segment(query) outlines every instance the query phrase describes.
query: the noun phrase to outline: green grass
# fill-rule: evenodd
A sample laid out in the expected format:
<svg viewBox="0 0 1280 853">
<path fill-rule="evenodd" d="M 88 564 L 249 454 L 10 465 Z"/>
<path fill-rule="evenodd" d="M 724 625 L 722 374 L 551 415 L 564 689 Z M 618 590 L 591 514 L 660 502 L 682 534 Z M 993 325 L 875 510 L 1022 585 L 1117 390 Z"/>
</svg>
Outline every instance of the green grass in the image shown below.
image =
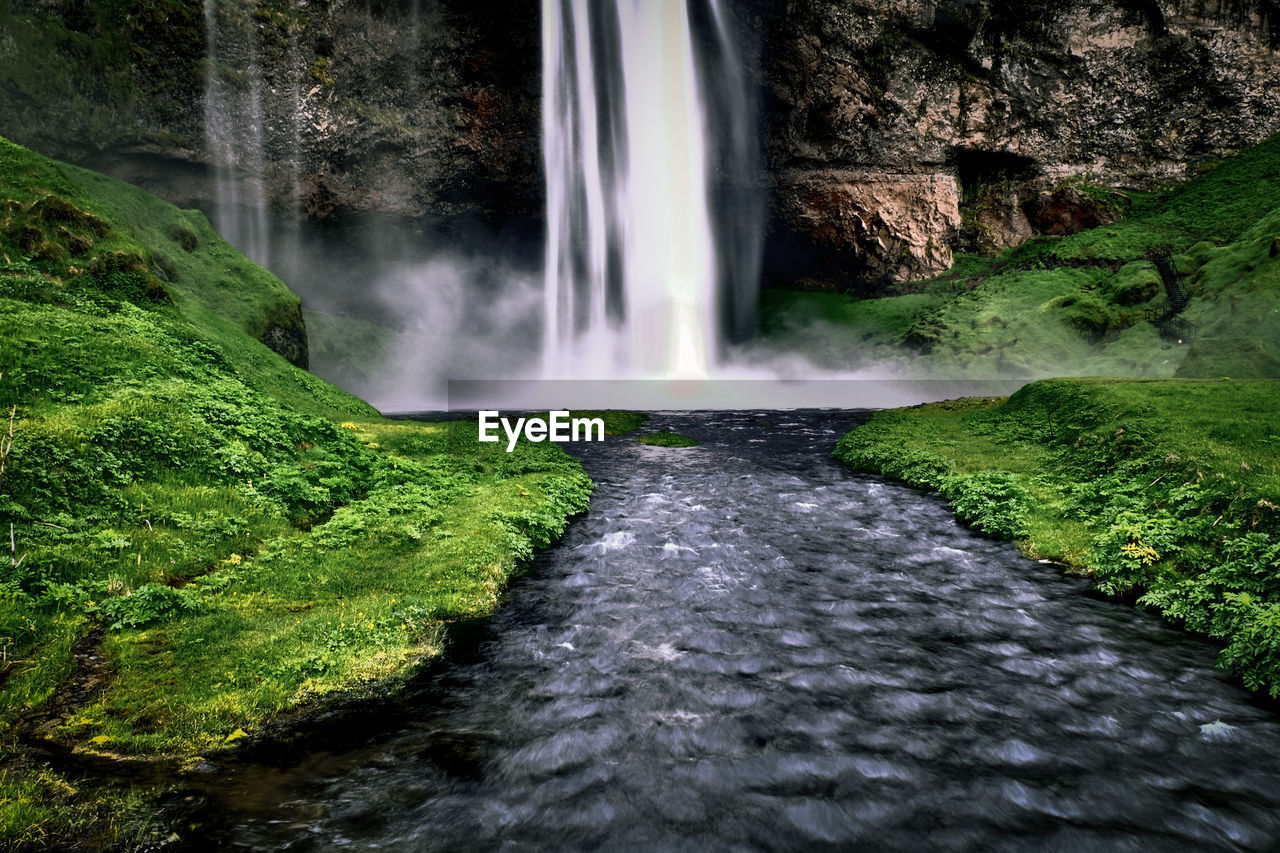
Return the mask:
<svg viewBox="0 0 1280 853">
<path fill-rule="evenodd" d="M 361 499 L 337 508 L 330 519 L 306 532 L 284 526 L 254 554 L 231 553 L 187 586 L 199 607 L 188 615 L 109 633 L 103 649 L 117 675 L 112 689 L 63 727 L 67 736 L 109 750 L 147 753 L 213 749 L 266 717 L 323 694 L 404 673 L 413 663 L 440 652 L 442 624 L 487 613 L 534 545 L 546 546 L 562 531 L 566 517 L 585 509 L 586 484 L 576 465 L 549 445 L 527 446 L 518 455 L 475 444 L 470 425 L 366 422 L 347 426 L 367 446 L 412 442 L 419 452 L 393 455 L 381 475 L 387 479 Z"/>
<path fill-rule="evenodd" d="M 636 439 L 641 443 L 652 446 L 676 448 L 697 446 L 701 443 L 690 437 L 674 433 L 667 430 L 662 430 L 657 432 L 641 435 Z"/>
<path fill-rule="evenodd" d="M 1009 398 L 958 400 L 878 413 L 840 441 L 835 455 L 849 465 L 939 491 L 952 502 L 959 518 L 993 535 L 1015 539 L 1028 555 L 1058 561 L 1092 578 L 1102 592 L 1157 609 L 1173 621 L 1224 643 L 1220 664 L 1236 671 L 1248 687 L 1280 697 L 1280 428 L 1275 420 L 1280 381 L 1104 380 L 1061 380 L 1032 383 Z"/>
<path fill-rule="evenodd" d="M 1199 178 L 1164 192 L 1133 195 L 1127 219 L 1067 237 L 1038 237 L 995 258 L 958 257 L 955 268 L 937 279 L 911 285 L 922 292 L 860 300 L 832 294 L 771 293 L 762 302 L 761 345 L 770 351 L 801 353 L 819 365 L 852 369 L 874 367 L 886 372 L 932 378 L 965 378 L 1082 376 L 1266 378 L 1280 375 L 1280 135 L 1223 162 Z M 1163 308 L 1167 300 L 1150 256 L 1171 255 L 1193 297 L 1183 316 L 1199 327 L 1194 343 L 1165 340 L 1145 318 L 1147 310 Z"/>
<path fill-rule="evenodd" d="M 572 412 L 571 417 L 576 418 L 586 418 L 590 419 L 599 418 L 604 421 L 606 435 L 623 435 L 637 430 L 649 419 L 650 415 L 646 413 L 620 410 L 586 410 Z"/>
<path fill-rule="evenodd" d="M 1178 253 L 1201 241 L 1231 243 L 1275 208 L 1280 195 L 1280 135 L 1276 135 L 1234 157 L 1225 160 L 1202 176 L 1161 193 L 1134 194 L 1134 203 L 1127 218 L 1119 222 L 1061 239 L 1052 252 L 1057 258 L 1134 260 L 1153 248 L 1166 246 Z"/>
<path fill-rule="evenodd" d="M 148 249 L 153 268 L 165 283 L 165 288 L 189 320 L 211 331 L 225 331 L 215 317 L 234 325 L 230 334 L 245 333 L 260 340 L 271 325 L 291 327 L 302 323 L 301 301 L 277 278 L 243 256 L 218 236 L 204 215 L 198 211 L 182 211 L 133 186 L 90 171 L 64 165 L 59 170 L 84 197 L 98 201 L 108 209 L 126 232 Z"/>
<path fill-rule="evenodd" d="M 182 212 L 117 182 L 61 165 L 0 140 L 0 396 L 6 442 L 11 412 L 14 436 L 0 478 L 0 526 L 14 528 L 0 595 L 0 847 L 33 849 L 69 838 L 97 838 L 105 846 L 148 831 L 146 816 L 146 790 L 114 792 L 34 763 L 14 742 L 15 732 L 76 676 L 75 646 L 94 636 L 102 671 L 84 674 L 103 686 L 91 699 L 62 694 L 41 734 L 76 752 L 173 758 L 229 750 L 277 715 L 374 681 L 389 686 L 441 651 L 444 624 L 489 613 L 512 575 L 586 506 L 591 484 L 578 464 L 553 445 L 523 443 L 512 453 L 477 442 L 473 424 L 388 421 L 363 402 L 296 368 L 256 339 L 264 328 L 297 315 L 297 298 L 272 276 L 233 252 L 197 213 Z"/>
<path fill-rule="evenodd" d="M 947 297 L 930 293 L 874 299 L 857 299 L 839 294 L 768 290 L 761 295 L 761 342 L 769 351 L 782 355 L 792 352 L 802 352 L 817 364 L 829 367 L 853 367 L 900 354 L 903 339 L 912 325 L 946 303 Z"/>
<path fill-rule="evenodd" d="M 1184 260 L 1185 267 L 1191 272 L 1190 283 L 1194 297 L 1183 316 L 1199 326 L 1200 334 L 1178 372 L 1179 377 L 1249 377 L 1280 376 L 1280 244 L 1280 208 L 1276 208 L 1233 242 L 1220 248 L 1202 242 L 1189 250 Z"/>
<path fill-rule="evenodd" d="M 163 845 L 170 832 L 155 816 L 155 803 L 142 788 L 115 788 L 86 784 L 42 763 L 0 766 L 0 834 L 7 850 L 90 849 L 110 848 L 123 850 L 152 849 Z"/>
</svg>

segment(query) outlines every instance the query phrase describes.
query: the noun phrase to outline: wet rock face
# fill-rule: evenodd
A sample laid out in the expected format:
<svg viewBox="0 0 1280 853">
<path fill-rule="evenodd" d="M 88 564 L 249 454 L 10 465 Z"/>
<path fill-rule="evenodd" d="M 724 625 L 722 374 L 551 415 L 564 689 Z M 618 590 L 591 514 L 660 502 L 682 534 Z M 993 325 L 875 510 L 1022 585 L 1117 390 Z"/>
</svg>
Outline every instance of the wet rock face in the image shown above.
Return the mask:
<svg viewBox="0 0 1280 853">
<path fill-rule="evenodd" d="M 1052 235 L 1068 235 L 1114 221 L 1117 213 L 1073 187 L 1063 187 L 1052 191 L 1044 191 L 1022 204 L 1023 219 L 1029 223 L 1028 236 L 1032 227 L 1038 233 Z"/>
<path fill-rule="evenodd" d="M 1280 5 L 1272 0 L 1196 2 L 1161 0 L 1033 0 L 1025 2 L 990 0 L 792 0 L 785 4 L 757 4 L 754 22 L 762 40 L 767 159 L 776 194 L 772 226 L 791 246 L 809 244 L 815 251 L 853 256 L 828 262 L 827 269 L 859 269 L 864 277 L 897 279 L 925 277 L 948 267 L 951 247 L 994 252 L 1036 233 L 1067 233 L 1106 220 L 1107 213 L 1075 193 L 1060 191 L 1065 178 L 1078 178 L 1104 186 L 1146 187 L 1184 177 L 1196 163 L 1226 155 L 1280 130 Z M 809 190 L 833 173 L 857 171 L 869 182 L 900 183 L 906 174 L 929 186 L 955 185 L 962 217 L 948 217 L 915 194 L 880 194 L 854 217 L 829 215 L 829 197 Z M 927 229 L 933 238 L 933 252 L 910 234 Z M 896 243 L 865 222 L 884 222 Z M 905 256 L 884 248 L 906 246 Z"/>
<path fill-rule="evenodd" d="M 483 220 L 537 212 L 542 198 L 538 133 L 539 22 L 536 7 L 509 0 L 477 4 L 454 0 L 328 0 L 303 4 L 287 0 L 207 4 L 175 1 L 95 7 L 80 0 L 11 0 L 14 13 L 40 22 L 7 37 L 0 31 L 0 133 L 48 155 L 96 168 L 143 186 L 176 203 L 208 209 L 214 197 L 213 170 L 235 170 L 245 198 L 263 194 L 279 212 L 326 224 L 369 212 L 445 222 L 460 216 Z M 59 72 L 56 86 L 21 73 L 19 66 L 44 49 Z M 80 48 L 91 42 L 99 46 L 91 53 Z"/>
<path fill-rule="evenodd" d="M 743 48 L 760 88 L 769 203 L 767 283 L 787 283 L 803 275 L 812 285 L 842 290 L 930 276 L 949 267 L 954 249 L 994 252 L 1039 233 L 1065 233 L 1105 219 L 1106 211 L 1060 190 L 1079 178 L 1099 185 L 1144 187 L 1184 177 L 1195 164 L 1224 156 L 1280 129 L 1280 0 L 742 0 L 733 4 L 749 42 Z M 0 26 L 0 133 L 46 154 L 113 173 L 184 206 L 209 209 L 215 190 L 211 167 L 235 168 L 249 196 L 266 197 L 277 211 L 323 225 L 385 213 L 444 228 L 458 221 L 538 220 L 543 196 L 540 144 L 540 16 L 536 4 L 514 0 L 353 0 L 218 2 L 212 19 L 205 4 L 181 0 L 112 4 L 67 0 L 9 0 Z M 212 122 L 226 145 L 209 144 L 209 79 L 215 80 L 232 120 Z"/>
<path fill-rule="evenodd" d="M 900 174 L 805 170 L 797 175 L 783 175 L 779 181 L 778 208 L 781 217 L 807 235 L 820 254 L 845 259 L 845 265 L 819 269 L 809 280 L 819 286 L 839 287 L 841 277 L 848 281 L 842 289 L 918 277 L 923 271 L 945 269 L 951 265 L 951 247 L 937 236 L 950 234 L 960 225 L 958 185 L 954 176 L 942 174 Z"/>
<path fill-rule="evenodd" d="M 289 318 L 285 323 L 271 323 L 261 337 L 261 340 L 266 346 L 282 356 L 292 364 L 305 370 L 309 367 L 309 346 L 301 316 Z"/>
</svg>

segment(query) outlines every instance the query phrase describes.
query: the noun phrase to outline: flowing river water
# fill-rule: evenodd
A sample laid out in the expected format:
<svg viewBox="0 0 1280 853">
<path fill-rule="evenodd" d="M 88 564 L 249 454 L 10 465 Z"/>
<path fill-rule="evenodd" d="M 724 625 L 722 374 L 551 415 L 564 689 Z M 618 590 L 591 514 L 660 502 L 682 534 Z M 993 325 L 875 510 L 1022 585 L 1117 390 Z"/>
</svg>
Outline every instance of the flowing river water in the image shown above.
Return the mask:
<svg viewBox="0 0 1280 853">
<path fill-rule="evenodd" d="M 697 437 L 703 445 L 687 449 L 647 448 L 627 436 L 573 447 L 598 485 L 591 507 L 513 588 L 475 653 L 441 670 L 416 716 L 337 763 L 274 791 L 271 811 L 240 819 L 219 845 L 249 850 L 976 850 L 1268 850 L 1280 841 L 1280 718 L 1212 668 L 1216 650 L 1144 613 L 1088 596 L 1086 584 L 959 526 L 940 498 L 846 470 L 829 456 L 835 441 L 861 417 L 848 411 L 658 414 L 649 424 Z"/>
</svg>

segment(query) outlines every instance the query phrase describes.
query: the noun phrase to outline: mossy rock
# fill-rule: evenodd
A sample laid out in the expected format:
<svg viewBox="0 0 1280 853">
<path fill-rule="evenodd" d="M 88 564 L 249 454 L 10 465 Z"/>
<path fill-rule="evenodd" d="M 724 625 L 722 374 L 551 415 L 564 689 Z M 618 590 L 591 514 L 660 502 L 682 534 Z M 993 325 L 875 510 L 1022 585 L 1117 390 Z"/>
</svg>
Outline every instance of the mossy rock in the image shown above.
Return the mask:
<svg viewBox="0 0 1280 853">
<path fill-rule="evenodd" d="M 296 366 L 305 370 L 309 367 L 309 347 L 304 323 L 300 312 L 289 312 L 270 323 L 258 340 Z"/>
<path fill-rule="evenodd" d="M 68 253 L 66 249 L 58 243 L 50 240 L 44 240 L 32 249 L 31 253 L 34 260 L 56 264 L 60 264 L 66 260 Z"/>
<path fill-rule="evenodd" d="M 1135 261 L 1127 264 L 1103 283 L 1102 292 L 1109 301 L 1121 306 L 1131 306 L 1143 304 L 1155 298 L 1162 288 L 1162 281 L 1154 265 L 1146 261 Z"/>
<path fill-rule="evenodd" d="M 110 228 L 102 218 L 81 209 L 69 202 L 55 195 L 49 195 L 35 202 L 29 212 L 34 218 L 45 223 L 73 225 L 87 230 L 100 237 L 110 234 Z"/>
<path fill-rule="evenodd" d="M 167 229 L 166 233 L 172 240 L 180 245 L 183 250 L 189 253 L 195 251 L 199 245 L 199 239 L 195 232 L 183 225 L 179 224 L 174 224 Z"/>
<path fill-rule="evenodd" d="M 107 275 L 114 272 L 127 273 L 143 273 L 148 271 L 147 261 L 140 253 L 127 251 L 110 251 L 97 255 L 90 266 L 90 272 L 95 275 Z"/>
<path fill-rule="evenodd" d="M 1055 310 L 1062 320 L 1082 335 L 1091 340 L 1099 339 L 1116 324 L 1117 318 L 1108 303 L 1092 292 L 1081 292 L 1055 300 Z"/>
<path fill-rule="evenodd" d="M 697 440 L 686 436 L 664 430 L 640 436 L 637 440 L 641 443 L 652 446 L 669 447 L 692 447 L 701 444 Z"/>
<path fill-rule="evenodd" d="M 73 255 L 84 255 L 91 251 L 95 244 L 93 239 L 90 235 L 73 232 L 65 227 L 61 227 L 58 232 L 59 240 L 65 244 Z"/>
<path fill-rule="evenodd" d="M 1186 255 L 1197 269 L 1211 258 L 1214 252 L 1218 248 L 1214 243 L 1207 241 L 1199 241 L 1191 246 L 1187 251 Z M 1180 265 L 1179 270 L 1185 272 L 1193 272 L 1189 269 L 1184 270 Z"/>
</svg>

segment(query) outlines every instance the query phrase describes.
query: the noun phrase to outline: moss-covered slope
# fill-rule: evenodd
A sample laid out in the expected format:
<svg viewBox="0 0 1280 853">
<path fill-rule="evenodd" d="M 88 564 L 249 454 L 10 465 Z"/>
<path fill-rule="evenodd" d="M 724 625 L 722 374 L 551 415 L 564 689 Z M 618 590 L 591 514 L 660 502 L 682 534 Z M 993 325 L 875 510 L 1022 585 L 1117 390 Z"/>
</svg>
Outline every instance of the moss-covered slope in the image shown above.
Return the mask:
<svg viewBox="0 0 1280 853">
<path fill-rule="evenodd" d="M 921 285 L 923 292 L 859 301 L 831 294 L 775 294 L 765 299 L 764 342 L 768 350 L 803 352 L 829 367 L 867 368 L 927 377 L 1028 378 L 1055 376 L 1221 377 L 1252 378 L 1280 376 L 1280 206 L 1280 139 L 1279 135 L 1223 163 L 1197 179 L 1164 193 L 1126 195 L 1100 189 L 1129 210 L 1124 220 L 1066 237 L 1039 237 L 994 259 L 962 257 L 951 273 Z M 1169 304 L 1156 261 L 1167 258 L 1191 299 L 1181 316 L 1194 325 L 1190 336 L 1164 335 L 1147 318 Z"/>
<path fill-rule="evenodd" d="M 0 847 L 36 847 L 73 837 L 106 847 L 132 824 L 120 797 L 33 765 L 22 743 L 41 742 L 83 753 L 142 755 L 170 759 L 232 748 L 270 717 L 362 683 L 391 678 L 441 651 L 443 623 L 486 613 L 533 547 L 547 545 L 586 504 L 590 484 L 578 465 L 553 445 L 524 445 L 511 455 L 475 441 L 474 425 L 395 422 L 295 366 L 257 340 L 263 331 L 297 314 L 297 299 L 281 283 L 231 250 L 198 214 L 184 213 L 121 184 L 61 165 L 0 140 L 0 527 L 6 535 L 0 580 Z"/>
</svg>

